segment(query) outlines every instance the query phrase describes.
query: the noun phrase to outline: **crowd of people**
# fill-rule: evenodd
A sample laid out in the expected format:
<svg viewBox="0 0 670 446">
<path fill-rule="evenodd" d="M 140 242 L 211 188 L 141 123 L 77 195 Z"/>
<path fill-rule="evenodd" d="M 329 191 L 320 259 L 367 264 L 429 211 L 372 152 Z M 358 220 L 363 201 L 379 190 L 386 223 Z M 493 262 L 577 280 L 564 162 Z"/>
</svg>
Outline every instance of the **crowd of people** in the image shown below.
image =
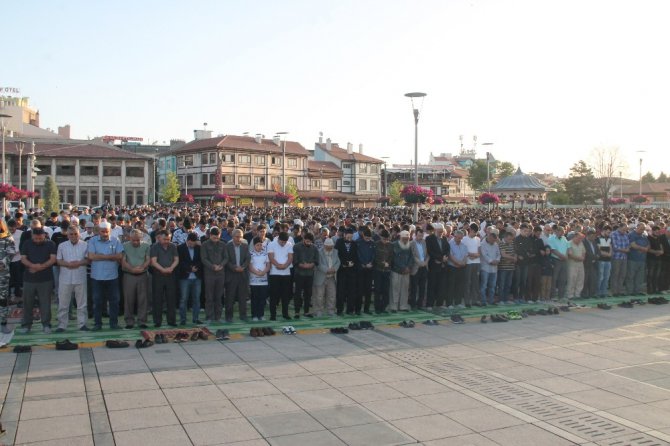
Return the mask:
<svg viewBox="0 0 670 446">
<path fill-rule="evenodd" d="M 104 318 L 111 329 L 230 323 L 236 319 L 256 321 L 282 319 L 342 316 L 393 312 L 458 310 L 474 306 L 507 305 L 554 300 L 656 293 L 670 288 L 670 245 L 666 231 L 670 215 L 661 209 L 515 209 L 457 208 L 421 209 L 418 221 L 413 221 L 411 208 L 272 208 L 173 206 L 125 208 L 106 206 L 99 211 L 43 213 L 19 211 L 0 222 L 0 318 L 6 331 L 8 310 L 13 304 L 23 308 L 22 333 L 31 333 L 34 307 L 38 306 L 43 332 L 51 333 L 53 300 L 57 301 L 56 332 L 63 332 L 76 319 L 76 330 L 102 330 Z"/>
</svg>

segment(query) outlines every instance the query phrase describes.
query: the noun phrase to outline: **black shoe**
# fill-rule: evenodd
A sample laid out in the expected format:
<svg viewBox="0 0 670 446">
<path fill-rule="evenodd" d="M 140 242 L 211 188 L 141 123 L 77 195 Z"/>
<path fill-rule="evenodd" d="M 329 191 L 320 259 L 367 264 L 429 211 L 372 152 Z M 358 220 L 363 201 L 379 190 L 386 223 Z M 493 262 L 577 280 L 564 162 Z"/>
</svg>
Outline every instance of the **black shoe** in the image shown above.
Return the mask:
<svg viewBox="0 0 670 446">
<path fill-rule="evenodd" d="M 186 325 L 186 321 L 185 320 L 181 320 L 179 325 L 181 326 L 185 326 Z"/>
<path fill-rule="evenodd" d="M 599 303 L 598 305 L 597 303 L 597 308 L 605 310 L 610 310 L 612 307 L 606 303 Z"/>
<path fill-rule="evenodd" d="M 459 315 L 457 314 L 453 314 L 450 319 L 451 319 L 452 322 L 456 324 L 463 324 L 464 322 L 463 318 Z"/>
<path fill-rule="evenodd" d="M 293 319 L 300 319 L 300 315 L 301 314 L 297 313 L 293 316 Z"/>
<path fill-rule="evenodd" d="M 154 328 L 161 328 L 162 323 L 161 325 L 160 323 L 158 324 L 154 324 Z"/>
<path fill-rule="evenodd" d="M 159 334 L 155 334 L 154 339 L 155 344 L 161 344 L 163 343 L 162 336 Z"/>
<path fill-rule="evenodd" d="M 126 325 L 125 328 L 126 330 L 130 330 L 134 328 L 134 325 Z"/>
<path fill-rule="evenodd" d="M 71 342 L 67 339 L 64 340 L 56 342 L 56 350 L 77 350 L 79 345 Z"/>
<path fill-rule="evenodd" d="M 625 301 L 620 303 L 619 302 L 618 306 L 624 308 L 633 308 L 633 304 L 631 302 Z"/>
<path fill-rule="evenodd" d="M 485 315 L 483 315 L 480 320 L 481 323 L 487 323 L 487 316 Z"/>
<path fill-rule="evenodd" d="M 90 330 L 86 325 L 82 325 L 79 329 L 81 331 L 90 331 Z"/>
<path fill-rule="evenodd" d="M 272 321 L 276 321 L 276 316 L 271 316 L 269 320 Z"/>
<path fill-rule="evenodd" d="M 139 327 L 141 329 L 146 329 L 149 327 L 145 324 L 140 324 Z"/>
<path fill-rule="evenodd" d="M 306 313 L 308 314 L 304 314 L 304 317 L 308 318 L 312 319 L 310 318 L 314 318 L 314 316 L 310 313 Z"/>
<path fill-rule="evenodd" d="M 55 332 L 58 333 L 62 333 L 66 331 L 64 328 L 60 328 L 60 327 L 56 329 Z"/>
<path fill-rule="evenodd" d="M 197 320 L 193 322 L 193 324 L 198 325 L 203 325 L 203 322 L 199 320 Z"/>
<path fill-rule="evenodd" d="M 129 343 L 125 341 L 115 340 L 107 340 L 105 344 L 107 348 L 125 348 L 129 347 Z"/>
<path fill-rule="evenodd" d="M 98 331 L 102 330 L 102 327 L 98 325 L 95 325 L 92 330 L 94 331 Z"/>
<path fill-rule="evenodd" d="M 351 330 L 361 330 L 361 327 L 359 323 L 355 322 L 351 323 L 350 323 L 348 327 Z"/>
</svg>

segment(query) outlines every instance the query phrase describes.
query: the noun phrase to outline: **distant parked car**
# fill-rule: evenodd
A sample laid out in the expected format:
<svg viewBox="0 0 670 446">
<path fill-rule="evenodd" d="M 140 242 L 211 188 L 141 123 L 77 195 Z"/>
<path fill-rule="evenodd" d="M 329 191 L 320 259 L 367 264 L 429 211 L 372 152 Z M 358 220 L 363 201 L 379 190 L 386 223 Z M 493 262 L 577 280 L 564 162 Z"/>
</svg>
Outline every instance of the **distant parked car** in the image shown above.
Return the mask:
<svg viewBox="0 0 670 446">
<path fill-rule="evenodd" d="M 72 209 L 72 204 L 70 203 L 60 203 L 59 206 L 59 210 L 71 211 Z"/>
</svg>

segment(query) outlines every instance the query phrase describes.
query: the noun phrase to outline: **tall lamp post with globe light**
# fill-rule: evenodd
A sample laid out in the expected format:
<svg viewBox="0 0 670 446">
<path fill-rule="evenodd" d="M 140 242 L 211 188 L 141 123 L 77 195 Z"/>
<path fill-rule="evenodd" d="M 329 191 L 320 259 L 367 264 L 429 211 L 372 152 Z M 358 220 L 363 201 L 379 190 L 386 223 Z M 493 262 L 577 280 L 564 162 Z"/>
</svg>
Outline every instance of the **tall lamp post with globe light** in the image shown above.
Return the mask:
<svg viewBox="0 0 670 446">
<path fill-rule="evenodd" d="M 11 115 L 3 114 L 0 113 L 0 129 L 2 133 L 2 183 L 7 185 L 6 176 L 6 168 L 5 145 L 5 132 L 6 134 L 5 118 L 11 118 Z M 6 200 L 4 197 L 2 200 L 2 216 L 4 217 L 7 210 L 6 205 Z"/>
<path fill-rule="evenodd" d="M 415 174 L 414 183 L 415 187 L 418 187 L 418 126 L 420 110 L 423 103 L 423 100 L 427 94 L 420 92 L 411 92 L 404 95 L 409 98 L 410 98 L 413 111 L 415 126 L 415 144 L 414 166 Z M 418 223 L 418 209 L 419 203 L 414 203 L 414 222 Z M 415 104 L 415 99 L 417 100 L 417 104 Z"/>
</svg>

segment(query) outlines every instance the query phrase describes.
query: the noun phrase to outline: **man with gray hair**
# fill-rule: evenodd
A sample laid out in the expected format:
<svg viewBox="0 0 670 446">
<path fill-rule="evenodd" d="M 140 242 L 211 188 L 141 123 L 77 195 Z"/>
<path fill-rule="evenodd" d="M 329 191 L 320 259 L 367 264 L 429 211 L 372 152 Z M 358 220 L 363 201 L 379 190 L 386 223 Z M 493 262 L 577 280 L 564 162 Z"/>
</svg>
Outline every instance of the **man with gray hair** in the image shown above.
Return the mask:
<svg viewBox="0 0 670 446">
<path fill-rule="evenodd" d="M 118 275 L 118 266 L 123 253 L 123 246 L 117 238 L 111 236 L 111 225 L 107 222 L 101 222 L 98 227 L 99 235 L 88 241 L 88 258 L 91 263 L 91 274 L 93 294 L 94 318 L 94 330 L 102 330 L 103 294 L 108 296 L 110 329 L 118 329 L 118 318 L 120 293 Z"/>
<path fill-rule="evenodd" d="M 86 259 L 87 243 L 81 240 L 78 228 L 71 225 L 67 230 L 68 241 L 58 244 L 56 260 L 59 267 L 58 300 L 58 325 L 57 332 L 64 332 L 68 325 L 69 309 L 73 293 L 77 304 L 77 318 L 79 330 L 87 331 L 87 321 L 88 317 L 87 310 L 87 270 L 88 260 Z"/>
<path fill-rule="evenodd" d="M 393 243 L 393 257 L 391 277 L 391 301 L 389 306 L 390 312 L 403 311 L 407 311 L 411 308 L 408 306 L 410 273 L 414 262 L 414 258 L 410 248 L 410 235 L 408 231 L 401 231 L 399 235 L 399 239 Z"/>
<path fill-rule="evenodd" d="M 235 228 L 232 232 L 232 240 L 226 244 L 226 255 L 228 259 L 227 265 L 227 272 L 225 276 L 226 289 L 225 302 L 225 316 L 226 322 L 232 322 L 234 303 L 237 299 L 240 320 L 247 321 L 247 301 L 249 297 L 249 279 L 247 270 L 250 260 L 249 248 L 247 243 L 243 238 L 243 231 Z"/>
</svg>

